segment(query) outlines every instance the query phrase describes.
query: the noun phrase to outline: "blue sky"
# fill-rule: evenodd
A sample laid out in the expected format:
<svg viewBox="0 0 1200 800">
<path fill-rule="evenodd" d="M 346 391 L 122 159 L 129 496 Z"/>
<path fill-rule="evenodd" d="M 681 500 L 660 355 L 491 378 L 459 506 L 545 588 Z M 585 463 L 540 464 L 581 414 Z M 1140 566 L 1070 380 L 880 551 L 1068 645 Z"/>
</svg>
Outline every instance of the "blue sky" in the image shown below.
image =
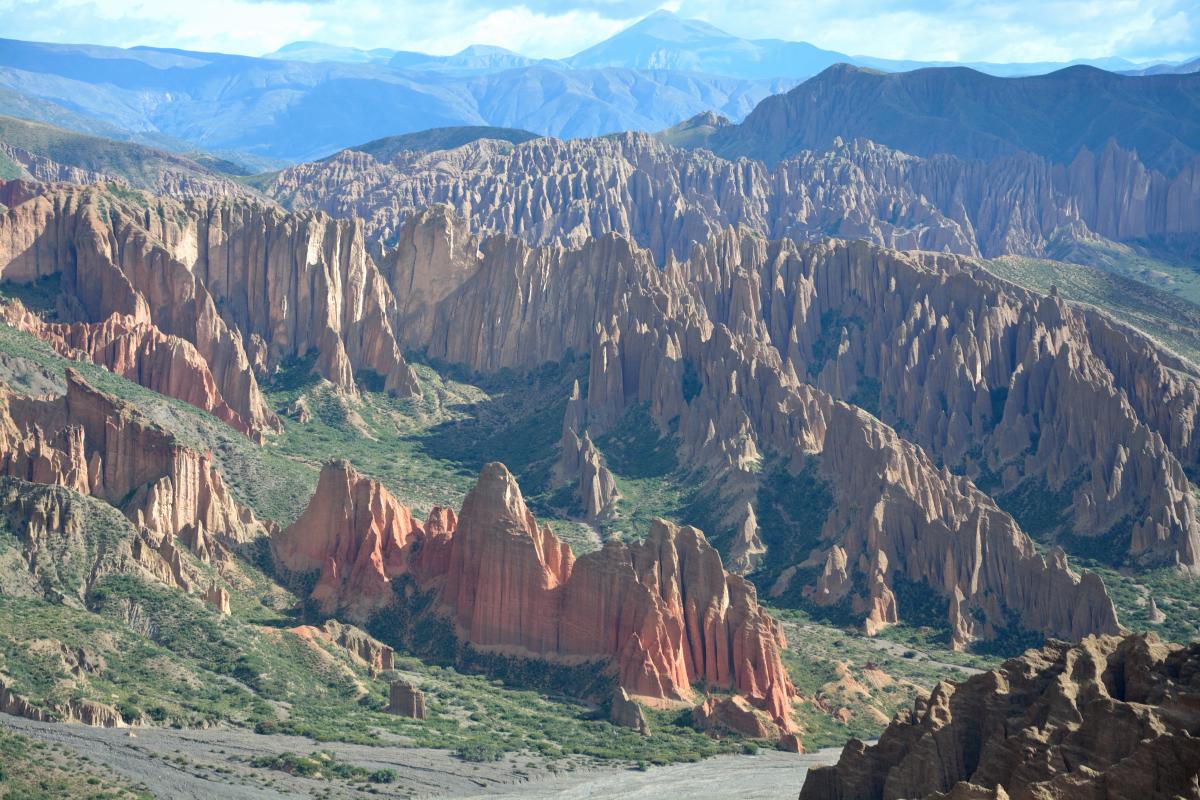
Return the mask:
<svg viewBox="0 0 1200 800">
<path fill-rule="evenodd" d="M 1136 61 L 1179 60 L 1200 55 L 1200 2 L 1194 0 L 785 0 L 670 0 L 663 2 L 635 0 L 528 0 L 524 4 L 478 0 L 421 3 L 399 0 L 0 0 L 0 36 L 44 41 L 81 42 L 127 46 L 143 44 L 259 55 L 294 40 L 309 39 L 365 48 L 384 47 L 450 54 L 469 44 L 495 44 L 540 57 L 562 57 L 609 36 L 652 10 L 663 9 L 707 21 L 740 37 L 797 39 L 850 54 L 929 60 L 1043 61 L 1122 56 Z"/>
</svg>

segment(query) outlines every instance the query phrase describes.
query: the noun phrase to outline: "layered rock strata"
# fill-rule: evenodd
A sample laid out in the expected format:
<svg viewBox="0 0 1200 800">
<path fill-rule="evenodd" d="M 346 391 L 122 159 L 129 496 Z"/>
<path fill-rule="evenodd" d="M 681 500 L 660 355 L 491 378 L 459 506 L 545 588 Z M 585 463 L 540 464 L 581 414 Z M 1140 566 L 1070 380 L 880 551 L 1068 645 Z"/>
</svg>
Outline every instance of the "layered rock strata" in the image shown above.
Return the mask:
<svg viewBox="0 0 1200 800">
<path fill-rule="evenodd" d="M 181 400 L 208 412 L 233 428 L 261 442 L 265 434 L 274 428 L 273 420 L 264 403 L 254 409 L 255 427 L 249 423 L 225 401 L 206 362 L 191 343 L 178 337 L 165 335 L 152 324 L 129 315 L 113 314 L 101 323 L 47 323 L 21 305 L 19 300 L 0 306 L 0 320 L 47 342 L 60 354 L 69 358 L 85 358 L 131 381 L 168 396 Z"/>
<path fill-rule="evenodd" d="M 579 558 L 546 527 L 539 526 L 527 508 L 514 478 L 501 464 L 487 464 L 458 517 L 438 508 L 422 527 L 381 486 L 354 473 L 344 462 L 333 462 L 324 469 L 315 496 L 300 520 L 273 539 L 276 556 L 290 572 L 322 571 L 313 595 L 327 611 L 364 617 L 397 599 L 391 582 L 404 574 L 435 597 L 434 607 L 452 622 L 459 638 L 476 649 L 567 664 L 607 661 L 620 686 L 635 695 L 661 700 L 690 700 L 696 684 L 736 691 L 750 699 L 784 730 L 791 730 L 791 703 L 795 692 L 779 659 L 784 637 L 772 619 L 758 607 L 753 586 L 723 570 L 720 558 L 697 530 L 657 521 L 645 542 L 630 546 L 611 539 L 602 549 Z"/>
<path fill-rule="evenodd" d="M 1169 798 L 1198 796 L 1200 787 L 1200 643 L 1185 647 L 1161 642 L 1151 635 L 1089 637 L 1076 646 L 1056 641 L 959 684 L 940 683 L 928 699 L 919 699 L 911 712 L 899 714 L 872 747 L 853 739 L 844 749 L 837 765 L 810 770 L 800 795 L 801 800 L 880 800 L 884 798 L 999 797 L 1024 798 Z"/>
<path fill-rule="evenodd" d="M 198 554 L 212 551 L 211 537 L 242 543 L 265 531 L 250 510 L 234 501 L 216 470 L 210 455 L 189 448 L 140 414 L 134 407 L 89 386 L 75 370 L 67 370 L 67 393 L 59 398 L 28 398 L 0 391 L 0 473 L 35 483 L 57 485 L 99 498 L 123 512 L 131 520 L 156 537 L 181 537 Z"/>
</svg>

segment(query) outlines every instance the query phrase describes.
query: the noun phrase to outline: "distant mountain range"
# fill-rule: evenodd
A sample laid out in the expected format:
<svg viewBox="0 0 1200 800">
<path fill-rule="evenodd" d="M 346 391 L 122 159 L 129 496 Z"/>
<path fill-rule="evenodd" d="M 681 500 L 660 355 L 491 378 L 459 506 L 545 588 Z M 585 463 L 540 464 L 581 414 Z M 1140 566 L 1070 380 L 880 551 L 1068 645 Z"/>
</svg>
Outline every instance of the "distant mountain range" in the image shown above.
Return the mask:
<svg viewBox="0 0 1200 800">
<path fill-rule="evenodd" d="M 1069 161 L 1084 147 L 1099 152 L 1110 139 L 1138 153 L 1148 167 L 1172 175 L 1200 154 L 1200 74 L 1124 76 L 1089 67 L 1072 67 L 1042 76 L 1003 79 L 964 68 L 928 69 L 889 74 L 839 64 L 789 91 L 764 100 L 739 124 L 727 124 L 706 114 L 664 132 L 666 140 L 685 146 L 702 146 L 728 158 L 745 156 L 773 163 L 802 150 L 826 148 L 837 136 L 847 140 L 866 138 L 914 155 L 950 154 L 968 158 L 987 159 L 1027 151 L 1060 163 Z"/>
<path fill-rule="evenodd" d="M 161 139 L 164 147 L 182 141 L 181 149 L 198 148 L 261 164 L 262 158 L 295 161 L 322 157 L 354 143 L 440 126 L 489 125 L 519 128 L 562 137 L 596 135 L 622 130 L 659 130 L 709 108 L 739 120 L 763 98 L 795 85 L 791 80 L 751 80 L 690 73 L 609 68 L 584 69 L 538 64 L 505 69 L 434 69 L 428 66 L 397 67 L 379 63 L 303 62 L 141 47 L 127 49 L 0 40 L 0 93 L 7 89 L 13 113 L 79 129 L 81 118 L 97 122 L 94 132 L 116 138 Z M 457 64 L 494 62 L 498 54 L 472 49 Z M 393 54 L 391 61 L 404 61 L 406 54 Z"/>
<path fill-rule="evenodd" d="M 793 88 L 801 79 L 846 62 L 875 70 L 909 69 L 923 64 L 850 56 L 800 42 L 740 39 L 703 22 L 657 12 L 605 41 L 564 60 L 533 59 L 495 46 L 472 46 L 448 57 L 384 48 L 367 50 L 298 41 L 262 58 L 147 47 L 123 48 L 0 40 L 0 109 L 9 115 L 42 121 L 84 133 L 160 147 L 180 153 L 203 151 L 236 164 L 241 172 L 257 172 L 323 157 L 353 144 L 439 127 L 488 126 L 520 129 L 539 135 L 573 138 L 628 130 L 661 131 L 703 113 L 737 122 L 766 98 Z M 1021 148 L 1052 155 L 1024 140 L 1036 136 L 1037 113 L 1018 126 L 990 107 L 994 99 L 1003 108 L 1003 81 L 962 69 L 911 73 L 926 76 L 888 83 L 856 119 L 838 121 L 840 105 L 814 115 L 755 144 L 748 128 L 688 133 L 688 142 L 771 159 L 793 147 L 826 147 L 834 134 L 862 125 L 868 137 L 915 153 L 938 137 L 904 108 L 926 100 L 904 89 L 952 72 L 988 90 L 981 97 L 966 88 L 965 107 L 946 111 L 964 118 L 956 130 L 979 130 L 970 156 L 1005 150 L 980 142 L 1010 140 Z M 1124 99 L 1104 113 L 1134 112 L 1143 105 L 1132 82 L 1119 91 Z M 981 64 L 979 69 L 999 74 L 1050 69 L 1052 64 Z M 869 72 L 855 72 L 854 92 L 872 92 Z M 1138 118 L 1129 129 L 1143 131 L 1161 127 L 1159 120 Z M 1146 75 L 1186 70 L 1186 65 L 1139 68 Z M 1098 62 L 1111 69 L 1133 68 L 1131 63 L 1113 59 Z M 1066 100 L 1078 113 L 1091 113 L 1091 106 Z M 909 127 L 879 133 L 898 119 Z M 759 119 L 782 103 L 773 99 Z M 813 91 L 829 82 L 827 78 L 807 86 Z M 1152 97 L 1168 83 L 1151 86 Z"/>
<path fill-rule="evenodd" d="M 613 68 L 694 72 L 749 79 L 809 77 L 835 64 L 845 63 L 892 72 L 944 66 L 964 66 L 999 77 L 1042 74 L 1073 65 L 1088 65 L 1111 71 L 1141 74 L 1200 71 L 1200 59 L 1181 64 L 1140 65 L 1122 58 L 1081 59 L 1068 62 L 1023 62 L 1013 63 L 894 60 L 827 50 L 809 43 L 772 39 L 744 39 L 700 20 L 682 18 L 668 11 L 657 11 L 607 39 L 563 60 L 534 59 L 500 47 L 474 45 L 448 57 L 384 49 L 363 50 L 313 42 L 295 42 L 265 56 L 270 58 L 316 62 L 389 63 L 394 67 L 448 70 L 486 70 L 545 64 L 578 69 Z"/>
</svg>

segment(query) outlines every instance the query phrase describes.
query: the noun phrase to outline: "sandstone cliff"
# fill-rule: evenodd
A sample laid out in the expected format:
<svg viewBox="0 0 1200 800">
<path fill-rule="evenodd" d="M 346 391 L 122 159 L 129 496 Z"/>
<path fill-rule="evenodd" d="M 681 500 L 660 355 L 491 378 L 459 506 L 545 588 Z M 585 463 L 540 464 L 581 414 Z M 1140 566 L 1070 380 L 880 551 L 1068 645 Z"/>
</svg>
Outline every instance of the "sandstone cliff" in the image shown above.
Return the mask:
<svg viewBox="0 0 1200 800">
<path fill-rule="evenodd" d="M 846 745 L 837 765 L 811 770 L 800 794 L 801 800 L 867 800 L 887 798 L 994 797 L 1027 798 L 1174 798 L 1200 795 L 1200 643 L 1185 647 L 1165 644 L 1149 634 L 1125 637 L 1089 637 L 1077 646 L 1055 641 L 960 684 L 939 683 L 929 698 L 918 700 L 911 712 L 897 715 L 873 747 L 855 739 Z"/>
<path fill-rule="evenodd" d="M 828 235 L 863 239 L 895 249 L 943 250 L 966 255 L 1044 255 L 1052 239 L 1066 231 L 1121 240 L 1200 231 L 1200 194 L 1196 161 L 1169 178 L 1147 169 L 1133 152 L 1110 142 L 1096 153 L 1083 149 L 1068 166 L 1023 153 L 984 162 L 941 155 L 920 159 L 865 140 L 832 142 L 828 151 L 804 151 L 769 168 L 758 161 L 720 159 L 708 151 L 675 149 L 646 134 L 631 133 L 597 139 L 560 140 L 542 138 L 511 147 L 485 140 L 447 151 L 400 153 L 382 163 L 366 153 L 348 150 L 328 159 L 283 170 L 269 191 L 292 208 L 321 209 L 337 217 L 362 217 L 370 237 L 398 241 L 404 221 L 432 204 L 449 204 L 478 233 L 516 234 L 532 244 L 579 244 L 612 231 L 634 239 L 661 263 L 669 251 L 679 256 L 728 225 L 744 225 L 772 238 L 812 239 Z"/>
<path fill-rule="evenodd" d="M 682 267 L 714 321 L 771 342 L 796 373 L 839 398 L 865 406 L 946 465 L 981 480 L 994 492 L 1011 492 L 1024 482 L 1063 496 L 1046 502 L 1064 504 L 1060 527 L 1082 537 L 1114 536 L 1134 560 L 1196 568 L 1200 562 L 1200 530 L 1186 472 L 1197 468 L 1195 427 L 1200 403 L 1200 380 L 1190 367 L 1097 312 L 1072 308 L 1055 297 L 1042 297 L 1000 281 L 955 257 L 891 253 L 859 243 L 773 244 L 729 232 L 696 249 Z"/>
<path fill-rule="evenodd" d="M 696 685 L 739 692 L 766 713 L 782 731 L 792 731 L 791 704 L 795 692 L 779 659 L 784 640 L 774 621 L 758 607 L 753 586 L 723 570 L 719 556 L 698 530 L 657 522 L 646 541 L 629 547 L 615 540 L 578 560 L 548 527 L 539 526 L 526 506 L 513 476 L 500 464 L 487 464 L 458 516 L 437 509 L 423 527 L 378 484 L 357 475 L 340 461 L 325 468 L 316 495 L 298 522 L 275 538 L 274 550 L 283 567 L 293 572 L 322 571 L 312 596 L 326 611 L 364 620 L 396 599 L 391 580 L 405 574 L 434 597 L 434 608 L 452 622 L 460 639 L 476 649 L 570 664 L 607 662 L 621 687 L 636 695 L 658 700 L 691 700 Z"/>
<path fill-rule="evenodd" d="M 834 243 L 802 247 L 729 234 L 711 243 L 723 257 L 710 259 L 701 254 L 658 270 L 649 253 L 612 234 L 572 250 L 557 245 L 534 249 L 517 240 L 495 236 L 480 244 L 472 267 L 462 270 L 421 326 L 397 328 L 405 344 L 482 371 L 533 368 L 568 349 L 591 355 L 585 410 L 588 431 L 604 432 L 633 404 L 646 404 L 663 430 L 674 430 L 686 461 L 719 478 L 711 484 L 730 510 L 729 528 L 746 527 L 764 452 L 771 451 L 796 473 L 813 463 L 816 477 L 832 487 L 833 509 L 819 530 L 788 532 L 797 537 L 815 537 L 824 548 L 844 542 L 855 550 L 850 563 L 868 585 L 859 602 L 865 617 L 878 608 L 876 625 L 895 620 L 890 586 L 896 573 L 930 586 L 945 598 L 949 622 L 959 630 L 956 644 L 1009 626 L 1012 613 L 1026 628 L 1064 637 L 1117 630 L 1116 616 L 1098 580 L 1072 574 L 1061 558 L 1042 559 L 1009 517 L 967 480 L 937 467 L 927 454 L 878 421 L 799 379 L 808 369 L 793 337 L 803 334 L 810 354 L 814 337 L 792 324 L 838 280 L 852 280 L 860 252 L 866 256 L 861 278 L 873 297 L 899 293 L 884 265 L 906 263 L 902 257 L 862 245 Z M 1190 498 L 1176 495 L 1180 474 L 1166 452 L 1126 447 L 1145 463 L 1146 488 L 1158 483 L 1177 505 L 1157 512 L 1161 521 L 1179 520 L 1149 553 L 1185 562 L 1195 523 Z M 816 275 L 758 276 L 754 263 L 780 268 L 790 262 L 779 252 L 792 253 Z M 960 268 L 963 294 L 986 309 L 997 289 L 976 283 Z M 1101 442 L 1126 435 L 1132 445 L 1147 427 L 1134 421 L 1098 434 Z M 740 564 L 763 556 L 762 545 L 748 528 L 737 554 Z M 1133 512 L 1144 499 L 1132 490 L 1112 500 Z M 858 557 L 882 546 L 888 550 L 885 566 Z M 774 301 L 763 285 L 782 295 L 786 278 L 795 299 Z M 441 215 L 429 221 L 436 241 L 447 223 Z M 928 549 L 910 547 L 914 541 L 939 542 Z M 929 269 L 931 286 L 948 280 Z M 1042 438 L 1047 450 L 1069 443 Z M 405 242 L 420 240 L 412 229 Z"/>
<path fill-rule="evenodd" d="M 60 354 L 69 358 L 85 358 L 129 380 L 207 411 L 231 427 L 261 442 L 266 431 L 260 427 L 253 427 L 225 401 L 206 362 L 191 343 L 181 338 L 164 334 L 151 324 L 128 315 L 113 314 L 101 323 L 47 323 L 21 305 L 19 300 L 0 306 L 0 320 L 47 342 Z M 273 419 L 263 404 L 254 410 L 259 424 L 272 425 Z"/>
<path fill-rule="evenodd" d="M 0 222 L 0 279 L 22 282 L 54 274 L 60 275 L 66 321 L 102 322 L 114 313 L 129 315 L 193 344 L 206 363 L 224 400 L 251 428 L 266 429 L 279 425 L 264 405 L 254 374 L 265 375 L 285 363 L 315 357 L 314 370 L 343 389 L 354 391 L 356 377 L 402 395 L 417 391 L 415 377 L 401 355 L 390 327 L 396 303 L 366 247 L 360 225 L 312 214 L 290 215 L 251 200 L 194 199 L 182 203 L 159 198 L 152 209 L 144 210 L 98 188 L 54 187 L 11 181 L 0 185 L 0 202 L 10 208 Z"/>
<path fill-rule="evenodd" d="M 361 622 L 373 612 L 385 607 L 395 599 L 390 584 L 392 578 L 409 572 L 409 544 L 423 534 L 423 528 L 401 504 L 380 484 L 357 474 L 346 461 L 334 461 L 322 470 L 314 496 L 296 522 L 272 538 L 272 547 L 277 559 L 291 573 L 320 572 L 310 595 L 324 614 L 342 613 L 348 619 Z"/>
<path fill-rule="evenodd" d="M 66 396 L 31 399 L 3 391 L 0 396 L 0 474 L 38 483 L 63 486 L 106 501 L 156 537 L 181 537 L 200 556 L 212 553 L 212 537 L 240 543 L 264 532 L 263 526 L 230 496 L 209 455 L 192 450 L 142 416 L 133 406 L 92 388 L 73 370 L 68 370 Z"/>
</svg>

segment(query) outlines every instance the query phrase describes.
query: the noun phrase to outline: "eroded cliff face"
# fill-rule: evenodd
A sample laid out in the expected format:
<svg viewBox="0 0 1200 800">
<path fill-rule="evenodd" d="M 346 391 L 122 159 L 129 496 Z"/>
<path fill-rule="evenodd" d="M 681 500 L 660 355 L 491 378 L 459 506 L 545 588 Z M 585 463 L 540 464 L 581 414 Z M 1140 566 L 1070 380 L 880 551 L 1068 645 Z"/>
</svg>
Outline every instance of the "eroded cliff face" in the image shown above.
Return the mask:
<svg viewBox="0 0 1200 800">
<path fill-rule="evenodd" d="M 244 197 L 250 194 L 242 185 L 197 164 L 161 151 L 150 151 L 146 160 L 154 165 L 150 170 L 145 169 L 146 163 L 139 164 L 139 174 L 134 179 L 137 188 L 176 198 L 201 196 L 224 197 Z M 48 183 L 63 182 L 78 184 L 113 184 L 125 189 L 130 189 L 130 179 L 106 172 L 65 164 L 6 142 L 0 142 L 0 153 L 23 170 L 31 180 Z"/>
<path fill-rule="evenodd" d="M 1027 153 L 982 162 L 945 156 L 918 158 L 863 140 L 845 143 L 838 139 L 824 152 L 805 151 L 770 168 L 757 161 L 720 159 L 708 151 L 674 149 L 649 135 L 632 133 L 603 138 L 561 141 L 545 137 L 515 146 L 484 140 L 451 150 L 431 153 L 402 152 L 386 163 L 352 150 L 282 171 L 270 192 L 292 208 L 322 209 L 336 217 L 364 219 L 370 237 L 398 241 L 404 221 L 432 204 L 448 204 L 478 233 L 502 233 L 521 237 L 531 244 L 581 244 L 588 238 L 616 232 L 634 240 L 662 263 L 669 251 L 680 257 L 724 227 L 741 224 L 771 238 L 812 239 L 830 235 L 863 239 L 889 248 L 946 251 L 966 255 L 1043 255 L 1056 236 L 1094 234 L 1117 240 L 1200 232 L 1200 191 L 1195 162 L 1171 178 L 1146 169 L 1134 154 L 1110 142 L 1100 153 L 1083 150 L 1070 165 L 1056 165 Z"/>
<path fill-rule="evenodd" d="M 259 441 L 264 437 L 265 429 L 251 425 L 225 401 L 206 362 L 191 343 L 178 337 L 165 335 L 152 324 L 129 315 L 113 314 L 101 323 L 47 323 L 15 300 L 0 306 L 0 320 L 49 343 L 59 354 L 69 358 L 85 358 L 131 381 L 163 394 L 186 402 L 210 413 L 231 427 Z M 264 405 L 256 409 L 259 424 L 273 425 L 274 420 Z"/>
<path fill-rule="evenodd" d="M 1061 504 L 1063 518 L 1055 528 L 1087 537 L 1111 537 L 1134 561 L 1196 568 L 1200 560 L 1200 530 L 1186 472 L 1198 468 L 1195 429 L 1200 400 L 1200 381 L 1191 367 L 1093 310 L 1070 307 L 1058 298 L 1038 296 L 994 278 L 958 257 L 887 252 L 861 243 L 773 244 L 728 232 L 695 249 L 681 268 L 701 296 L 710 317 L 734 330 L 771 342 L 795 373 L 838 398 L 864 406 L 954 470 L 972 476 L 996 493 L 1040 489 L 1049 505 Z"/>
<path fill-rule="evenodd" d="M 795 474 L 812 465 L 815 478 L 829 485 L 833 508 L 817 531 L 788 531 L 821 542 L 810 558 L 815 565 L 835 543 L 852 550 L 849 567 L 863 587 L 856 602 L 873 627 L 896 620 L 891 588 L 897 574 L 930 586 L 945 598 L 956 644 L 993 635 L 1015 616 L 1022 626 L 1057 637 L 1117 631 L 1115 612 L 1096 577 L 1080 579 L 1060 557 L 1043 559 L 1009 517 L 967 479 L 937 467 L 922 449 L 879 421 L 800 379 L 807 362 L 796 357 L 790 304 L 784 300 L 767 305 L 753 264 L 761 248 L 763 264 L 786 265 L 787 258 L 766 258 L 767 244 L 749 234 L 720 236 L 711 246 L 723 254 L 709 262 L 702 254 L 683 264 L 671 258 L 663 271 L 648 253 L 613 235 L 590 241 L 576 251 L 557 246 L 536 248 L 499 236 L 481 242 L 475 267 L 463 271 L 457 287 L 445 288 L 427 326 L 400 327 L 401 340 L 431 354 L 481 371 L 529 368 L 560 357 L 564 349 L 590 354 L 590 375 L 583 409 L 569 410 L 564 424 L 572 433 L 582 425 L 594 435 L 612 427 L 632 404 L 645 404 L 662 429 L 678 436 L 682 457 L 713 476 L 712 485 L 729 511 L 729 528 L 748 527 L 736 554 L 740 564 L 765 557 L 746 506 L 754 502 L 763 452 L 771 452 Z M 900 258 L 861 244 L 770 245 L 773 257 L 783 248 L 820 273 L 816 279 L 791 276 L 794 294 L 807 304 L 852 268 L 850 253 L 869 254 L 862 278 L 875 296 L 898 293 L 882 265 Z M 1187 524 L 1174 527 L 1172 550 L 1192 534 L 1189 498 L 1178 501 Z M 985 308 L 989 297 L 963 270 L 964 294 Z M 1147 472 L 1171 485 L 1170 461 L 1147 461 Z M 783 275 L 761 281 L 782 294 Z M 944 280 L 940 272 L 923 273 L 933 286 Z M 885 548 L 887 559 L 873 559 L 870 552 Z M 444 229 L 444 217 L 430 220 L 436 231 Z M 938 542 L 926 550 L 917 541 Z"/>
<path fill-rule="evenodd" d="M 737 692 L 761 709 L 785 732 L 793 730 L 790 707 L 795 693 L 779 658 L 785 641 L 774 621 L 758 607 L 753 586 L 724 570 L 719 556 L 698 530 L 658 521 L 644 542 L 630 546 L 614 541 L 579 559 L 529 512 L 515 479 L 501 463 L 487 464 L 458 516 L 437 508 L 422 527 L 378 484 L 355 474 L 343 461 L 326 466 L 313 501 L 297 523 L 276 537 L 273 548 L 283 567 L 294 572 L 323 570 L 312 596 L 327 611 L 364 619 L 398 599 L 390 582 L 403 574 L 434 596 L 434 608 L 450 620 L 461 640 L 480 650 L 569 664 L 607 662 L 622 688 L 648 699 L 691 701 L 697 685 Z"/>
<path fill-rule="evenodd" d="M 208 454 L 188 448 L 143 416 L 131 405 L 90 387 L 75 370 L 67 370 L 67 392 L 63 397 L 26 398 L 4 390 L 0 398 L 0 474 L 36 483 L 62 486 L 106 501 L 147 532 L 155 547 L 161 550 L 164 538 L 181 538 L 200 557 L 211 556 L 215 539 L 241 543 L 265 532 L 250 510 L 237 503 L 230 495 Z"/>
<path fill-rule="evenodd" d="M 837 765 L 809 771 L 800 800 L 880 800 L 884 798 L 1000 797 L 1023 798 L 1186 798 L 1199 794 L 1200 731 L 1200 645 L 1181 646 L 1163 643 L 1151 635 L 1089 637 L 1077 646 L 1055 641 L 960 684 L 940 683 L 928 699 L 919 699 L 910 713 L 898 715 L 872 747 L 856 739 L 847 744 Z"/>
<path fill-rule="evenodd" d="M 322 470 L 315 493 L 302 514 L 293 524 L 272 538 L 272 546 L 278 560 L 292 573 L 320 572 L 310 595 L 325 615 L 339 612 L 354 621 L 363 621 L 373 612 L 389 605 L 395 598 L 390 585 L 391 579 L 409 573 L 409 545 L 424 535 L 423 526 L 381 485 L 354 472 L 347 462 L 337 460 Z"/>
<path fill-rule="evenodd" d="M 254 201 L 199 198 L 183 202 L 150 197 L 150 208 L 139 208 L 99 188 L 53 187 L 12 181 L 0 186 L 0 201 L 10 209 L 0 222 L 0 279 L 24 282 L 50 275 L 61 275 L 63 321 L 101 323 L 115 312 L 191 343 L 207 365 L 221 397 L 254 431 L 278 428 L 278 421 L 265 406 L 255 375 L 265 375 L 284 363 L 314 357 L 313 369 L 347 392 L 354 392 L 357 378 L 403 395 L 417 391 L 415 376 L 402 358 L 390 326 L 395 304 L 386 282 L 366 251 L 360 225 L 311 214 L 289 215 Z"/>
</svg>

